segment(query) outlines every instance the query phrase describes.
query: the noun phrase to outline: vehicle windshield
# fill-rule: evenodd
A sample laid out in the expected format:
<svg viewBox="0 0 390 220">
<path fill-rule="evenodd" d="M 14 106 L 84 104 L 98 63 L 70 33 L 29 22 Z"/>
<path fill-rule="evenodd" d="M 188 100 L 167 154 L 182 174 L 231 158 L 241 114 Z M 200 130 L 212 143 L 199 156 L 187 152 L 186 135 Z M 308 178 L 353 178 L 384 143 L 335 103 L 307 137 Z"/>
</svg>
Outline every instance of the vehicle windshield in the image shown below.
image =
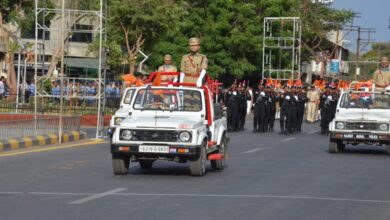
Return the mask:
<svg viewBox="0 0 390 220">
<path fill-rule="evenodd" d="M 135 91 L 135 89 L 130 89 L 128 90 L 127 90 L 126 94 L 125 94 L 123 103 L 126 104 L 130 104 Z"/>
<path fill-rule="evenodd" d="M 343 108 L 359 108 L 378 109 L 390 109 L 390 94 L 378 93 L 366 92 L 354 93 L 356 92 L 352 93 L 345 93 L 342 98 L 341 100 L 340 107 Z"/>
<path fill-rule="evenodd" d="M 202 110 L 201 92 L 193 90 L 177 89 L 160 89 L 148 88 L 139 90 L 136 96 L 133 108 L 137 110 L 148 110 L 171 111 L 181 111 L 198 112 Z"/>
</svg>

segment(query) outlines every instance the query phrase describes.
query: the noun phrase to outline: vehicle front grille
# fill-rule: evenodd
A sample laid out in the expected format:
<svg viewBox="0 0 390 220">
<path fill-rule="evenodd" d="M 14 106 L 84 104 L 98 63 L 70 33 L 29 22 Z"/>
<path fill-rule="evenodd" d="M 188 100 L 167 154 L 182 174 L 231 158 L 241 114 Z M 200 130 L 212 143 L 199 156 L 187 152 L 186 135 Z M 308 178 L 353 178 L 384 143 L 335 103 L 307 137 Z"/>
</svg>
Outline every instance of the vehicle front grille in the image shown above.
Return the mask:
<svg viewBox="0 0 390 220">
<path fill-rule="evenodd" d="M 375 123 L 371 123 L 357 122 L 347 122 L 346 125 L 346 129 L 349 130 L 379 130 L 379 124 Z"/>
<path fill-rule="evenodd" d="M 178 138 L 178 131 L 164 130 L 133 130 L 133 140 L 137 141 L 141 141 L 168 142 L 177 142 Z"/>
</svg>

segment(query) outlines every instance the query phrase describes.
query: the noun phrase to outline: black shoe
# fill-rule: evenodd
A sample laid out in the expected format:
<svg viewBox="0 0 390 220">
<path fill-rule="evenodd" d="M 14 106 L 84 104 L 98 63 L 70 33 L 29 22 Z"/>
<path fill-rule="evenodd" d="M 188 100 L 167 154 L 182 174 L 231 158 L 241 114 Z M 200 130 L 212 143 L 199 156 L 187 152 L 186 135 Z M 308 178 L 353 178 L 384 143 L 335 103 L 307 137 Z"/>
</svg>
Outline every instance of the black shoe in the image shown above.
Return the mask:
<svg viewBox="0 0 390 220">
<path fill-rule="evenodd" d="M 286 133 L 284 131 L 280 131 L 278 134 L 280 135 L 284 135 Z"/>
</svg>

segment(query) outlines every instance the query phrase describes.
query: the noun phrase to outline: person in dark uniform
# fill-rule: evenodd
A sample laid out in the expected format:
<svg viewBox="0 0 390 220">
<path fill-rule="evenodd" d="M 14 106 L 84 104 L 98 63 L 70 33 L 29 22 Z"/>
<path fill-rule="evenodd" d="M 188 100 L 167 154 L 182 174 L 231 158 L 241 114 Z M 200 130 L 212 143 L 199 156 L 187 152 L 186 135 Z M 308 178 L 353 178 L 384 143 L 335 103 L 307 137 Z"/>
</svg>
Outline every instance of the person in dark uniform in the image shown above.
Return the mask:
<svg viewBox="0 0 390 220">
<path fill-rule="evenodd" d="M 267 90 L 267 122 L 266 131 L 273 132 L 273 129 L 275 120 L 276 110 L 276 105 L 277 97 L 273 88 L 271 87 L 273 86 L 269 86 Z"/>
<path fill-rule="evenodd" d="M 279 134 L 283 134 L 288 135 L 291 133 L 292 127 L 292 106 L 293 108 L 292 94 L 289 92 L 287 87 L 284 88 L 284 92 L 280 97 L 280 130 L 281 130 Z"/>
<path fill-rule="evenodd" d="M 239 97 L 240 101 L 239 108 L 239 130 L 241 131 L 245 130 L 245 124 L 247 112 L 247 101 L 252 99 L 251 98 L 251 97 L 244 86 L 240 86 L 242 87 L 239 87 Z"/>
<path fill-rule="evenodd" d="M 291 110 L 291 117 L 290 122 L 291 120 L 291 126 L 290 124 L 291 130 L 289 127 L 288 132 L 290 134 L 292 134 L 297 132 L 298 116 L 298 112 L 299 100 L 297 92 L 297 87 L 295 86 L 294 85 L 291 89 L 291 103 L 292 101 Z"/>
<path fill-rule="evenodd" d="M 266 103 L 266 95 L 264 90 L 264 86 L 261 84 L 259 84 L 258 88 L 259 89 L 254 92 L 254 118 L 253 120 L 254 126 L 253 132 L 263 132 L 263 130 L 265 129 Z"/>
<path fill-rule="evenodd" d="M 320 105 L 319 107 L 321 116 L 321 120 L 320 124 L 321 128 L 321 135 L 327 135 L 329 131 L 329 130 L 328 126 L 330 121 L 329 120 L 331 117 L 331 102 L 333 98 L 331 94 L 330 89 L 331 88 L 327 87 L 324 93 L 321 94 L 320 101 Z"/>
<path fill-rule="evenodd" d="M 297 110 L 298 108 L 297 117 L 297 121 L 295 126 L 298 133 L 301 132 L 301 129 L 303 121 L 305 110 L 305 104 L 308 100 L 308 99 L 303 88 L 299 88 L 298 91 L 298 97 Z"/>
<path fill-rule="evenodd" d="M 228 131 L 229 131 L 233 132 L 238 130 L 239 101 L 239 95 L 238 93 L 236 84 L 233 84 L 230 89 L 226 92 L 225 97 L 225 102 L 227 109 L 227 121 Z"/>
</svg>

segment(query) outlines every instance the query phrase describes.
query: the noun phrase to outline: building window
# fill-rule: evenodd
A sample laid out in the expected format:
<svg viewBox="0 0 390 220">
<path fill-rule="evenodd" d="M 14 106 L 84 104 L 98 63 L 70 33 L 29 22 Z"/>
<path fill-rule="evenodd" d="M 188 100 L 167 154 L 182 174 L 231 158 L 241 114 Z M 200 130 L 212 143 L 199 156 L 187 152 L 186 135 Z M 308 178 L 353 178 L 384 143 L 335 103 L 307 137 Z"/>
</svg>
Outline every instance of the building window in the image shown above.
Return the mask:
<svg viewBox="0 0 390 220">
<path fill-rule="evenodd" d="M 75 24 L 72 29 L 73 30 L 76 32 L 72 33 L 71 42 L 91 43 L 92 43 L 92 33 L 80 33 L 83 32 L 88 31 L 92 31 L 93 26 L 92 25 L 76 24 Z"/>
<path fill-rule="evenodd" d="M 35 25 L 30 26 L 32 27 L 22 29 L 21 32 L 21 37 L 25 39 L 35 39 Z M 49 31 L 45 31 L 41 29 L 38 29 L 38 39 L 39 39 L 43 40 L 43 35 L 45 40 L 49 40 L 50 38 L 50 33 Z M 44 33 L 44 35 L 42 34 Z"/>
</svg>

